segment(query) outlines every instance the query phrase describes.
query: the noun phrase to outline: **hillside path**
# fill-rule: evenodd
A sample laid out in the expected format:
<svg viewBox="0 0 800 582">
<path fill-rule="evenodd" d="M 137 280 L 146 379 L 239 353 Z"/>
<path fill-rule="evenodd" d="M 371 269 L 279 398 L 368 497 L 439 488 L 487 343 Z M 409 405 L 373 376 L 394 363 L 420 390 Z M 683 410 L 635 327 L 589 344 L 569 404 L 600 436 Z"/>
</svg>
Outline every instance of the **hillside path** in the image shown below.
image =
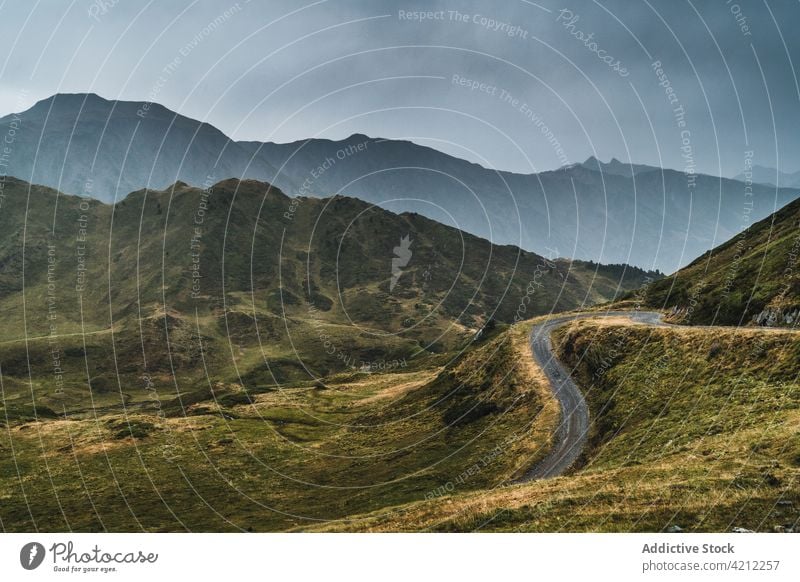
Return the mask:
<svg viewBox="0 0 800 582">
<path fill-rule="evenodd" d="M 608 311 L 610 312 L 578 314 L 556 317 L 534 326 L 529 337 L 530 345 L 533 358 L 543 371 L 558 402 L 561 410 L 560 420 L 555 432 L 554 443 L 549 453 L 514 482 L 519 483 L 559 476 L 571 467 L 579 457 L 585 445 L 590 425 L 588 407 L 582 393 L 553 352 L 551 335 L 554 330 L 570 322 L 579 320 L 612 317 L 624 317 L 634 322 L 651 326 L 667 326 L 661 320 L 662 314 L 657 312 L 643 311 Z"/>
</svg>

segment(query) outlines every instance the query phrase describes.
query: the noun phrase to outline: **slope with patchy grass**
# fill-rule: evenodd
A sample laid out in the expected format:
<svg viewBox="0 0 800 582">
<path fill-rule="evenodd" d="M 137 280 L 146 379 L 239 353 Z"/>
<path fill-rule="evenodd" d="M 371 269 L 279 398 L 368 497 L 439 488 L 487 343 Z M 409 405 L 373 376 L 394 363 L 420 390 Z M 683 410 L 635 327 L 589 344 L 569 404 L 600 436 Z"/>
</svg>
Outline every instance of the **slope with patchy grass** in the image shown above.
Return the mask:
<svg viewBox="0 0 800 582">
<path fill-rule="evenodd" d="M 521 317 L 608 300 L 620 291 L 637 286 L 647 274 L 638 269 L 549 260 L 513 247 L 498 246 L 414 214 L 398 215 L 352 198 L 290 198 L 263 182 L 227 180 L 201 189 L 178 183 L 166 191 L 137 191 L 111 206 L 7 178 L 0 224 L 0 361 L 6 387 L 4 398 L 30 417 L 34 406 L 63 413 L 122 404 L 147 406 L 152 399 L 148 382 L 166 398 L 204 390 L 208 383 L 236 383 L 251 391 L 306 382 L 364 368 L 413 370 L 441 365 L 458 353 L 487 321 L 508 322 Z M 392 259 L 401 238 L 409 236 L 411 256 L 392 288 Z"/>
<path fill-rule="evenodd" d="M 745 325 L 749 324 L 797 326 L 800 316 L 800 201 L 794 201 L 721 245 L 702 255 L 690 264 L 673 275 L 648 285 L 644 304 L 661 309 L 670 309 L 672 321 L 689 324 Z"/>
<path fill-rule="evenodd" d="M 727 531 L 736 526 L 760 531 L 796 527 L 800 512 L 800 386 L 796 364 L 800 356 L 800 338 L 789 332 L 730 329 L 656 328 L 585 319 L 557 332 L 558 352 L 583 387 L 592 413 L 593 428 L 582 464 L 572 475 L 498 490 L 451 495 L 440 501 L 407 505 L 391 513 L 376 513 L 351 522 L 354 529 L 375 531 L 416 530 L 459 531 L 659 531 L 675 524 L 689 531 Z"/>
<path fill-rule="evenodd" d="M 0 434 L 0 520 L 7 531 L 97 531 L 181 531 L 279 530 L 318 523 L 459 491 L 472 491 L 496 486 L 528 467 L 545 453 L 558 413 L 553 397 L 525 363 L 525 335 L 499 331 L 468 348 L 457 360 L 443 368 L 370 374 L 346 372 L 319 383 L 279 390 L 243 391 L 239 385 L 219 383 L 172 400 L 162 394 L 159 413 L 128 409 L 128 414 L 100 411 L 32 421 L 28 418 L 4 419 L 8 425 Z"/>
</svg>

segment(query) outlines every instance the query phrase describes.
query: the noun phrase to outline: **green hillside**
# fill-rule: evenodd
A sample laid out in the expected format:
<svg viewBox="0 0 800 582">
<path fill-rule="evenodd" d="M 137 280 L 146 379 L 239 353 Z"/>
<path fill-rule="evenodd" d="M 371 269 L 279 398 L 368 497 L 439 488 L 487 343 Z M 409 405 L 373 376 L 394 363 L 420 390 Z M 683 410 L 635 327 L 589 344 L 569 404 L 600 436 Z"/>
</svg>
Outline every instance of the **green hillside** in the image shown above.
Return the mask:
<svg viewBox="0 0 800 582">
<path fill-rule="evenodd" d="M 800 202 L 795 200 L 769 217 L 753 225 L 730 240 L 699 257 L 689 265 L 671 276 L 655 282 L 647 288 L 645 303 L 650 306 L 669 310 L 671 320 L 679 323 L 737 325 L 757 324 L 764 325 L 796 326 L 800 316 Z"/>
<path fill-rule="evenodd" d="M 482 467 L 462 479 L 458 489 L 473 490 L 494 486 L 545 453 L 558 413 L 551 393 L 516 365 L 526 354 L 525 338 L 500 334 L 477 345 L 445 369 L 331 377 L 324 388 L 310 385 L 249 394 L 219 385 L 207 391 L 206 400 L 184 398 L 181 406 L 166 402 L 161 415 L 133 409 L 115 413 L 107 411 L 32 422 L 15 422 L 0 432 L 0 515 L 5 531 L 186 531 L 275 531 L 337 519 L 422 498 L 471 467 Z M 498 457 L 499 447 L 511 454 Z"/>
<path fill-rule="evenodd" d="M 9 402 L 20 396 L 20 410 L 35 405 L 62 412 L 122 404 L 152 406 L 152 395 L 144 376 L 170 397 L 207 391 L 208 383 L 234 384 L 250 391 L 318 381 L 337 373 L 418 368 L 441 364 L 460 351 L 487 321 L 501 324 L 555 310 L 564 310 L 611 299 L 617 293 L 640 285 L 648 274 L 638 269 L 549 260 L 513 247 L 496 245 L 414 214 L 397 215 L 352 198 L 291 198 L 261 182 L 228 180 L 199 189 L 180 183 L 165 191 L 136 191 L 112 206 L 8 178 L 4 186 L 3 211 L 0 215 L 0 358 Z M 405 236 L 410 242 L 408 259 L 392 281 L 395 250 Z"/>
<path fill-rule="evenodd" d="M 586 396 L 592 419 L 589 440 L 578 468 L 558 478 L 481 491 L 454 490 L 440 497 L 353 517 L 345 524 L 306 525 L 306 529 L 376 531 L 653 532 L 679 530 L 698 532 L 728 532 L 737 527 L 760 532 L 796 531 L 800 522 L 800 491 L 797 486 L 800 475 L 800 390 L 797 366 L 800 344 L 794 331 L 745 328 L 647 327 L 612 318 L 574 322 L 555 332 L 556 352 Z"/>
</svg>

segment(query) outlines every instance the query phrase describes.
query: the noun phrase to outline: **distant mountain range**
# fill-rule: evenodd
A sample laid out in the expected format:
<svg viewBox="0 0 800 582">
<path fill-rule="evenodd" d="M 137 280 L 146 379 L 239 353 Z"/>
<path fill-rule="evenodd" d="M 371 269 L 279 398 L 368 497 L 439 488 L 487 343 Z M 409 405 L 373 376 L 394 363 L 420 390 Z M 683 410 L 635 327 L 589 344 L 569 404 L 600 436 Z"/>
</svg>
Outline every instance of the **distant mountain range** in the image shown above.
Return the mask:
<svg viewBox="0 0 800 582">
<path fill-rule="evenodd" d="M 408 141 L 380 139 L 357 134 L 343 140 L 310 139 L 286 144 L 233 141 L 211 125 L 184 117 L 154 103 L 109 101 L 93 94 L 60 94 L 39 102 L 27 111 L 0 118 L 0 133 L 16 127 L 11 152 L 7 155 L 5 172 L 21 179 L 108 202 L 123 198 L 128 192 L 144 188 L 161 189 L 179 180 L 198 187 L 228 178 L 247 178 L 270 182 L 288 194 L 321 197 L 341 193 L 399 212 L 415 212 L 500 244 L 511 244 L 542 254 L 555 254 L 603 263 L 626 263 L 671 273 L 720 242 L 731 238 L 752 220 L 762 218 L 797 197 L 796 190 L 754 185 L 751 198 L 740 181 L 701 175 L 690 177 L 677 171 L 614 161 L 604 164 L 591 157 L 587 162 L 536 174 L 522 174 L 492 170 Z"/>
<path fill-rule="evenodd" d="M 783 188 L 800 188 L 800 171 L 792 173 L 783 172 L 773 168 L 757 165 L 753 165 L 750 178 L 753 182 L 766 185 L 775 186 Z M 740 173 L 733 179 L 744 181 L 748 178 L 745 173 Z"/>
<path fill-rule="evenodd" d="M 579 165 L 584 168 L 595 171 L 613 175 L 622 176 L 629 178 L 635 175 L 645 172 L 660 170 L 661 168 L 653 166 L 637 164 L 625 163 L 613 158 L 607 163 L 603 163 L 595 157 L 591 156 L 584 162 Z"/>
</svg>

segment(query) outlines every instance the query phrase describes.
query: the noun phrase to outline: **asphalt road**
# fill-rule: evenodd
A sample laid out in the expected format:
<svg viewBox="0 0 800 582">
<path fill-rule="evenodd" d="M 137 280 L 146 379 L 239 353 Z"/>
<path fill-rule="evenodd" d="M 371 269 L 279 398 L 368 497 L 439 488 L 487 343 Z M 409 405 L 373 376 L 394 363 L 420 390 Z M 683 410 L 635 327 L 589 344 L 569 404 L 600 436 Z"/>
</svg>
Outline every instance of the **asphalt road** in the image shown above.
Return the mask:
<svg viewBox="0 0 800 582">
<path fill-rule="evenodd" d="M 590 424 L 588 407 L 582 393 L 553 353 L 551 335 L 553 331 L 571 321 L 607 317 L 626 317 L 636 322 L 654 326 L 668 325 L 661 322 L 661 314 L 657 312 L 633 311 L 618 311 L 612 312 L 573 315 L 554 318 L 534 326 L 530 335 L 530 344 L 533 357 L 548 379 L 554 394 L 560 404 L 561 414 L 559 424 L 556 429 L 553 447 L 547 455 L 519 478 L 515 482 L 519 483 L 559 476 L 571 467 L 579 457 L 586 442 Z"/>
</svg>

